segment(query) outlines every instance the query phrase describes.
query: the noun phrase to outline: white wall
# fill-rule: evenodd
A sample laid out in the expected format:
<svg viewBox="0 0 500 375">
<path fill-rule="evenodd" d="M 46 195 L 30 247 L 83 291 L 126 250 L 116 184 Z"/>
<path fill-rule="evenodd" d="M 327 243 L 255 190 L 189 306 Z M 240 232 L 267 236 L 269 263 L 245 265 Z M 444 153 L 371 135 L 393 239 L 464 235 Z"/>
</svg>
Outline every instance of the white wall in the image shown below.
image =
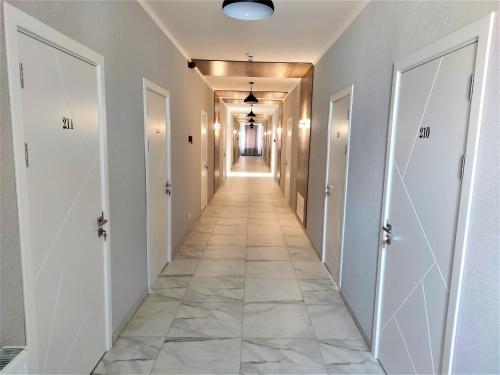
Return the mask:
<svg viewBox="0 0 500 375">
<path fill-rule="evenodd" d="M 347 194 L 343 292 L 367 336 L 371 338 L 375 290 L 376 271 L 387 132 L 391 90 L 393 62 L 484 16 L 498 7 L 499 2 L 451 2 L 429 1 L 387 2 L 378 1 L 369 3 L 361 13 L 315 66 L 311 142 L 307 231 L 317 249 L 322 249 L 323 185 L 325 178 L 327 139 L 328 105 L 330 96 L 354 83 L 349 181 L 349 188 Z M 476 195 L 472 210 L 473 223 L 465 272 L 464 289 L 456 351 L 462 355 L 456 357 L 455 371 L 477 373 L 490 371 L 498 372 L 499 339 L 498 330 L 499 321 L 498 258 L 499 251 L 498 216 L 500 211 L 499 198 L 499 127 L 498 50 L 499 36 L 497 20 L 493 57 L 488 86 L 489 98 L 486 104 L 483 131 L 481 135 Z"/>
<path fill-rule="evenodd" d="M 200 112 L 203 108 L 209 115 L 209 124 L 213 124 L 213 93 L 196 72 L 187 68 L 187 61 L 145 12 L 136 1 L 69 1 L 11 1 L 15 6 L 70 37 L 103 55 L 105 60 L 111 212 L 110 233 L 112 244 L 112 267 L 113 328 L 117 326 L 146 288 L 146 222 L 142 78 L 145 77 L 171 92 L 173 213 L 173 241 L 174 247 L 200 213 Z M 7 144 L 1 155 L 2 183 L 2 256 L 7 253 L 14 263 L 2 268 L 2 278 L 6 276 L 20 287 L 19 272 L 19 252 L 11 146 Z M 13 330 L 9 329 L 10 324 L 22 315 L 22 300 L 18 292 L 15 297 L 0 302 L 8 305 L 12 311 L 8 316 L 2 314 L 2 341 L 11 344 L 22 342 L 25 334 L 19 325 Z M 6 116 L 2 115 L 2 147 L 10 136 L 10 126 Z M 8 93 L 5 80 L 1 79 L 0 86 L 2 97 L 2 113 L 7 110 L 5 99 Z M 213 163 L 213 137 L 209 145 L 210 159 Z M 192 135 L 194 141 L 191 146 L 188 142 L 188 135 Z M 4 53 L 3 37 L 0 50 Z"/>
</svg>

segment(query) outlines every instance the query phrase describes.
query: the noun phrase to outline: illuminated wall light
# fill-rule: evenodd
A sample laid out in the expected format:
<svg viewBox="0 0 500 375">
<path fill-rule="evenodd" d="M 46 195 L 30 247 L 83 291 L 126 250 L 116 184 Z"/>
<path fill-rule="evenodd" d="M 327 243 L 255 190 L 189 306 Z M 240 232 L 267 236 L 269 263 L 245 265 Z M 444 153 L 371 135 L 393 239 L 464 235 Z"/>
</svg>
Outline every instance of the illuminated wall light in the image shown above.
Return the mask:
<svg viewBox="0 0 500 375">
<path fill-rule="evenodd" d="M 299 121 L 299 128 L 303 129 L 307 129 L 310 128 L 310 119 L 304 119 Z"/>
<path fill-rule="evenodd" d="M 214 123 L 213 128 L 215 130 L 219 130 L 220 128 L 220 124 L 218 123 Z"/>
</svg>

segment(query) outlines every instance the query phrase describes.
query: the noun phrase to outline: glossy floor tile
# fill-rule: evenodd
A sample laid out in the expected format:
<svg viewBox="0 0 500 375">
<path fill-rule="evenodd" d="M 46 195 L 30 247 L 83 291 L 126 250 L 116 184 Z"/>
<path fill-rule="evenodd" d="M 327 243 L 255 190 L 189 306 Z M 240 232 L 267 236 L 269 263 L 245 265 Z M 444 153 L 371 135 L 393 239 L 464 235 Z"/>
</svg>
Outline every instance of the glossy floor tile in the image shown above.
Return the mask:
<svg viewBox="0 0 500 375">
<path fill-rule="evenodd" d="M 244 178 L 229 178 L 219 190 L 174 255 L 174 259 L 163 271 L 152 287 L 148 296 L 132 318 L 111 351 L 105 355 L 95 370 L 95 374 L 288 374 L 384 373 L 378 363 L 370 354 L 342 299 L 337 286 L 324 266 L 275 182 L 269 178 Z"/>
</svg>

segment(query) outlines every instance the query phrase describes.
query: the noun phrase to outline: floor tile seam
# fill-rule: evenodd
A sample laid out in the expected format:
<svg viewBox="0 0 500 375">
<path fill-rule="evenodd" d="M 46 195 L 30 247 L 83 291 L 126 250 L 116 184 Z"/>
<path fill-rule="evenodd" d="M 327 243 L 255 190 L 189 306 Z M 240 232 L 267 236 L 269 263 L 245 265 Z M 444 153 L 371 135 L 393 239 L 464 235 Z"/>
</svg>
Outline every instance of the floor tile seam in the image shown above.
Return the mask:
<svg viewBox="0 0 500 375">
<path fill-rule="evenodd" d="M 246 272 L 247 274 L 246 265 L 246 261 L 245 263 L 245 271 L 243 281 L 243 295 L 242 299 L 243 303 L 242 313 L 241 330 L 240 355 L 240 360 L 239 373 L 241 374 L 242 368 L 242 364 L 243 356 L 242 358 L 243 350 L 243 335 L 245 316 L 245 312 L 244 303 L 246 295 Z"/>
<path fill-rule="evenodd" d="M 294 341 L 298 341 L 302 343 L 315 344 L 317 352 L 320 356 L 321 361 L 320 365 L 322 365 L 321 370 L 326 370 L 325 374 L 329 373 L 328 372 L 328 365 L 325 360 L 318 341 L 316 339 L 304 338 L 273 338 L 251 337 L 242 337 L 241 344 L 243 348 L 244 342 L 257 341 L 261 340 L 276 341 L 283 340 Z M 314 373 L 308 372 L 302 374 L 316 374 Z M 288 348 L 284 350 L 289 350 Z"/>
<path fill-rule="evenodd" d="M 158 353 L 158 355 L 156 359 L 155 359 L 150 371 L 149 370 L 149 374 L 152 374 L 153 371 L 164 347 L 166 338 L 167 338 L 169 333 L 172 328 L 173 323 L 179 311 L 182 304 L 182 300 L 181 300 L 175 312 L 169 325 L 168 332 L 167 330 L 166 335 L 163 339 L 162 344 Z M 191 277 L 190 284 L 192 280 L 192 278 Z M 187 290 L 186 288 L 186 292 L 187 294 Z M 189 287 L 190 283 L 188 286 Z"/>
<path fill-rule="evenodd" d="M 274 337 L 246 336 L 242 336 L 242 340 L 257 340 L 261 339 L 266 340 L 301 340 L 313 342 L 318 342 L 317 339 L 308 337 L 297 337 L 299 336 L 293 337 Z"/>
</svg>

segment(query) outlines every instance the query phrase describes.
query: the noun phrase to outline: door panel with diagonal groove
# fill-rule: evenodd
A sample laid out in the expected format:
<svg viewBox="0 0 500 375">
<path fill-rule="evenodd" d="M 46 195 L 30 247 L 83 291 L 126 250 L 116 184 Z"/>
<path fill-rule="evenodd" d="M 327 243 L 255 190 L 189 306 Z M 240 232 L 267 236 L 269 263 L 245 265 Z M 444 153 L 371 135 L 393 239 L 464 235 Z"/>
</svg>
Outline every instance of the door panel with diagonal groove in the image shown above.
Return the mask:
<svg viewBox="0 0 500 375">
<path fill-rule="evenodd" d="M 391 162 L 392 176 L 388 198 L 389 206 L 389 221 L 392 226 L 392 243 L 385 250 L 381 313 L 380 352 L 380 361 L 388 373 L 439 373 L 441 369 L 444 334 L 460 195 L 462 157 L 465 153 L 470 105 L 469 98 L 470 79 L 474 71 L 477 43 L 473 43 L 402 73 L 401 77 L 395 126 L 394 157 Z"/>
<path fill-rule="evenodd" d="M 36 344 L 39 354 L 36 371 L 42 373 L 89 373 L 106 349 L 104 270 L 104 254 L 103 239 L 97 237 L 97 217 L 101 215 L 102 205 L 101 193 L 100 142 L 98 124 L 97 71 L 96 67 L 22 33 L 18 33 L 20 57 L 24 73 L 24 87 L 22 91 L 23 124 L 28 159 L 25 171 L 27 184 L 32 271 L 35 316 Z"/>
</svg>

